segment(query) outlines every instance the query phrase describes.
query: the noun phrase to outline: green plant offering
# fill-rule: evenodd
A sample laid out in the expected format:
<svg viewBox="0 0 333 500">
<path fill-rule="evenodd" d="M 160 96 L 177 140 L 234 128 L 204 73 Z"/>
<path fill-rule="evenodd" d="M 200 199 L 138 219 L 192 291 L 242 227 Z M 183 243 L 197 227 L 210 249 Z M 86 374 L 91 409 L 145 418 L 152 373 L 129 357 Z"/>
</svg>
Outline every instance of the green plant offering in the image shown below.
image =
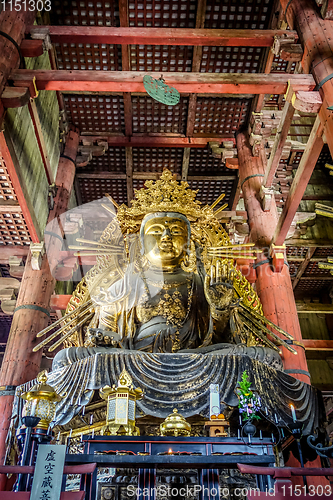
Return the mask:
<svg viewBox="0 0 333 500">
<path fill-rule="evenodd" d="M 239 399 L 238 409 L 243 421 L 254 420 L 260 420 L 260 416 L 256 414 L 260 410 L 261 404 L 260 397 L 255 394 L 251 389 L 251 383 L 248 376 L 246 369 L 242 374 L 242 378 L 238 385 L 240 386 L 236 389 L 236 393 Z"/>
</svg>

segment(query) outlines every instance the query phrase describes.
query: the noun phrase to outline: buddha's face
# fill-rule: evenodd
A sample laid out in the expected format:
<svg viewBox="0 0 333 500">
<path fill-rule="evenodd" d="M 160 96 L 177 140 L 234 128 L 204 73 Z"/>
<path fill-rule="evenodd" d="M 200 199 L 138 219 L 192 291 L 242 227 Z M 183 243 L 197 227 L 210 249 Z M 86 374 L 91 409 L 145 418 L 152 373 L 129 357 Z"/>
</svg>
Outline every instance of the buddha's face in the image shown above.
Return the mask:
<svg viewBox="0 0 333 500">
<path fill-rule="evenodd" d="M 187 247 L 188 237 L 188 230 L 186 222 L 180 218 L 164 216 L 162 217 L 155 217 L 148 220 L 144 227 L 143 234 L 144 252 L 149 261 L 154 267 L 169 268 L 175 268 L 180 266 Z"/>
</svg>

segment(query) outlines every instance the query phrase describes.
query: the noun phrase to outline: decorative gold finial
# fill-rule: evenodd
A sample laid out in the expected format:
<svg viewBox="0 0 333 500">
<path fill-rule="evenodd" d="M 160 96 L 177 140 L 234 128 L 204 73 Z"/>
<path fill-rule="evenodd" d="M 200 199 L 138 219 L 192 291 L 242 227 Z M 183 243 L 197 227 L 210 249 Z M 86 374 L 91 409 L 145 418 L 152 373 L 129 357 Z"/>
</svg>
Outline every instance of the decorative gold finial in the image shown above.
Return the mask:
<svg viewBox="0 0 333 500">
<path fill-rule="evenodd" d="M 122 372 L 118 381 L 118 388 L 131 388 L 132 384 L 132 379 L 128 372 L 127 372 L 125 368 L 124 368 Z"/>
<path fill-rule="evenodd" d="M 47 370 L 44 370 L 40 372 L 37 376 L 37 381 L 42 384 L 46 384 L 47 380 Z"/>
</svg>

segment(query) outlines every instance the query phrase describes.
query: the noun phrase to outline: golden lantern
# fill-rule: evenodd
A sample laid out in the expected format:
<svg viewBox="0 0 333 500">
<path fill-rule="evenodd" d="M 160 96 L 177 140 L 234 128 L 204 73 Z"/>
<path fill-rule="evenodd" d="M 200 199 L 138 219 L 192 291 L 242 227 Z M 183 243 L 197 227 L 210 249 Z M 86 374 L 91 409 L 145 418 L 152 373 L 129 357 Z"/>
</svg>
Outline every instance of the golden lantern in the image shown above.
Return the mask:
<svg viewBox="0 0 333 500">
<path fill-rule="evenodd" d="M 107 408 L 106 425 L 104 429 L 104 434 L 109 435 L 132 435 L 136 436 L 140 435 L 139 429 L 135 425 L 136 400 L 143 398 L 143 391 L 139 388 L 134 389 L 132 382 L 132 379 L 124 367 L 118 381 L 117 388 L 114 384 L 112 387 L 106 386 L 99 391 L 102 398 L 107 401 Z"/>
<path fill-rule="evenodd" d="M 39 373 L 36 380 L 39 382 L 28 391 L 19 396 L 26 401 L 23 409 L 22 416 L 32 416 L 41 418 L 36 428 L 47 429 L 54 418 L 56 409 L 56 403 L 63 399 L 55 392 L 54 388 L 47 384 L 47 372 L 45 370 Z"/>
<path fill-rule="evenodd" d="M 164 422 L 160 424 L 160 428 L 161 436 L 190 436 L 191 426 L 182 415 L 178 414 L 178 410 L 173 408 L 173 413 L 167 416 Z"/>
</svg>

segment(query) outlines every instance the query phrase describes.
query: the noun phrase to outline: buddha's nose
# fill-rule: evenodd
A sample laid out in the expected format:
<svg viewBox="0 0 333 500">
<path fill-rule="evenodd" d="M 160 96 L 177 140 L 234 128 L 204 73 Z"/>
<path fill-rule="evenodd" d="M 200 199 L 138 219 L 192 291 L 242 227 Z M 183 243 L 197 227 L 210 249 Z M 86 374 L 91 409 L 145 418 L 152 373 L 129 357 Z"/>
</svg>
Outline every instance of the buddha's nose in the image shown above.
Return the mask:
<svg viewBox="0 0 333 500">
<path fill-rule="evenodd" d="M 166 227 L 163 232 L 161 236 L 161 240 L 164 240 L 171 239 L 171 234 L 169 228 Z"/>
</svg>

